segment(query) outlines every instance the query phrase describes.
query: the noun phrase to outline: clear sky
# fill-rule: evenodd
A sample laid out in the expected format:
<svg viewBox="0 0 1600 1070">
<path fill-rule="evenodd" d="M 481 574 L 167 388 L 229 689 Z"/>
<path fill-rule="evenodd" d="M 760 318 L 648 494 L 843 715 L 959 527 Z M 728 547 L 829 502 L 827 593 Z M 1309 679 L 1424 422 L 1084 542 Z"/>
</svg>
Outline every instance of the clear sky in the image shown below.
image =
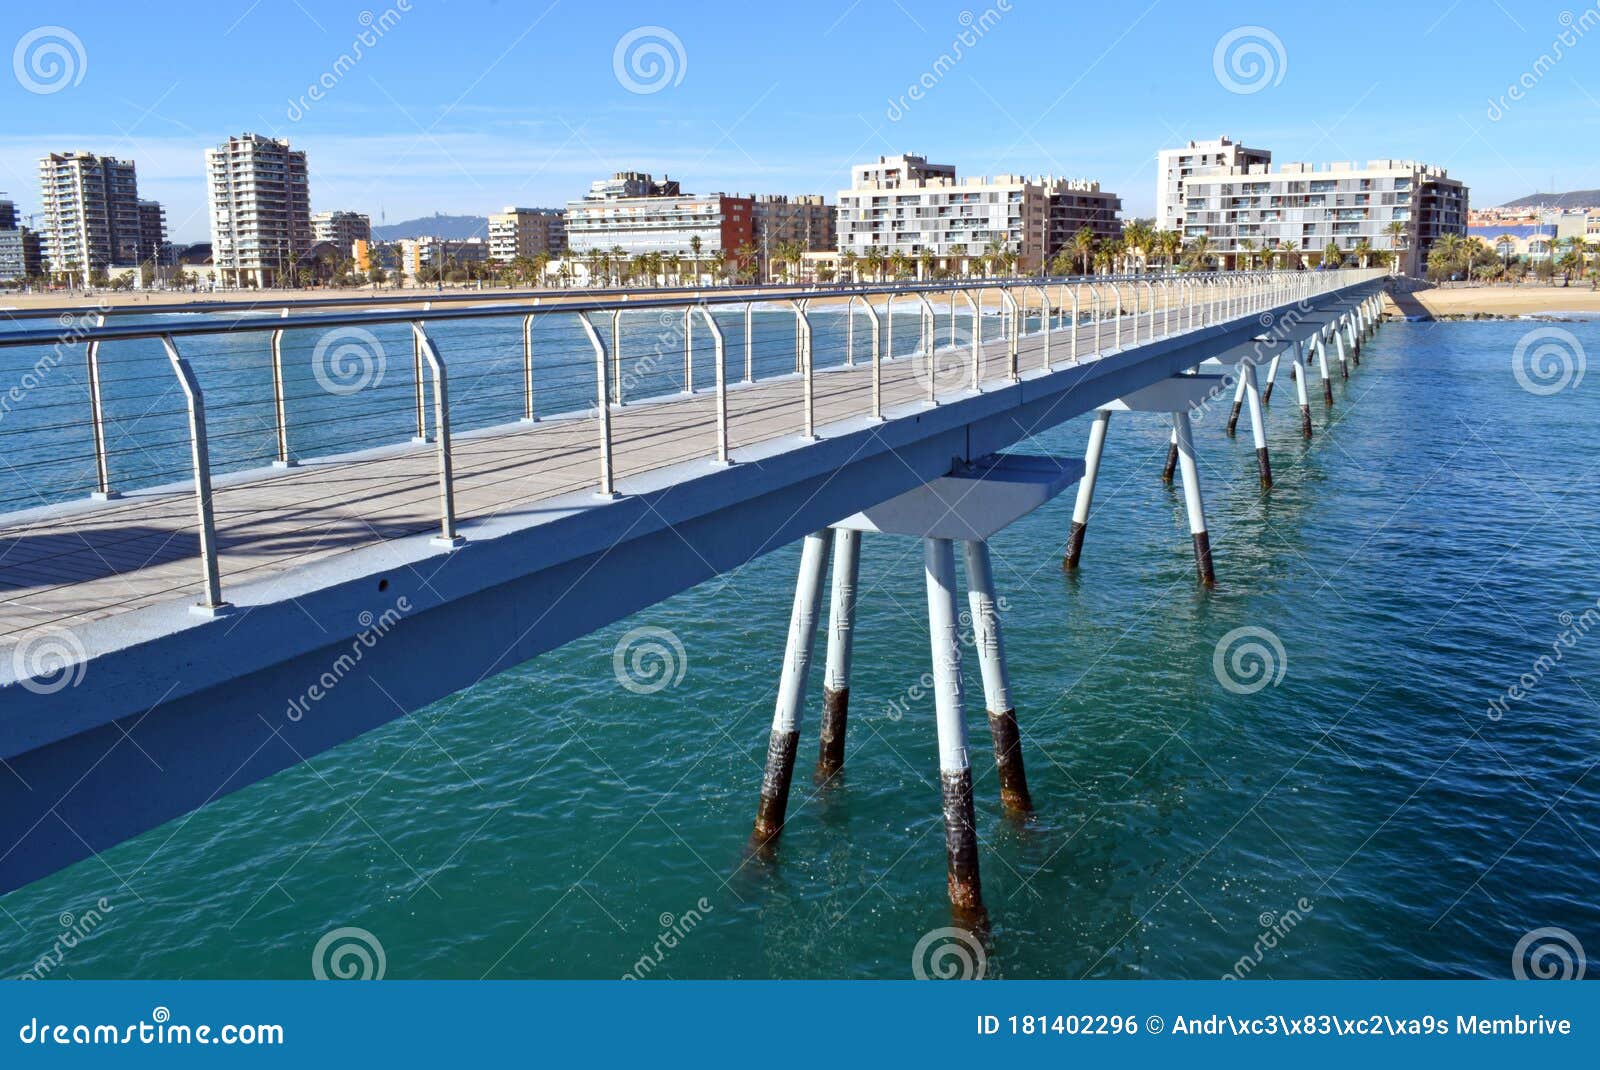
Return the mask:
<svg viewBox="0 0 1600 1070">
<path fill-rule="evenodd" d="M 887 153 L 915 151 L 966 174 L 1041 173 L 1093 178 L 1123 195 L 1127 216 L 1153 214 L 1156 150 L 1221 133 L 1274 152 L 1275 162 L 1412 158 L 1444 166 L 1471 185 L 1474 205 L 1490 205 L 1537 190 L 1600 187 L 1600 12 L 1572 0 L 1443 0 L 1299 4 L 1129 0 L 1114 2 L 835 0 L 778 4 L 701 2 L 673 5 L 573 0 L 176 0 L 12 3 L 0 10 L 0 42 L 13 67 L 0 70 L 0 186 L 28 212 L 38 211 L 37 158 L 48 150 L 84 149 L 137 161 L 142 195 L 165 201 L 175 240 L 207 240 L 202 150 L 242 131 L 285 136 L 310 154 L 313 210 L 352 209 L 394 222 L 433 212 L 487 214 L 508 205 L 557 205 L 582 194 L 590 180 L 623 168 L 669 174 L 694 192 L 836 192 L 852 164 Z M 1522 100 L 1500 99 L 1519 81 Z"/>
</svg>

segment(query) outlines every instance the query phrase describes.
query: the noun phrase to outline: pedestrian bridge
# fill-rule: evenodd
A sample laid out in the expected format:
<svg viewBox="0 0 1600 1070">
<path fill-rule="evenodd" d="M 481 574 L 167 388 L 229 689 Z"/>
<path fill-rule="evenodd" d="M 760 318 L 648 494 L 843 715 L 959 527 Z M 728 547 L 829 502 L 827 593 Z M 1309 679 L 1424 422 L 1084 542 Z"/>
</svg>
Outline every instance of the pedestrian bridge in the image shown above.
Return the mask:
<svg viewBox="0 0 1600 1070">
<path fill-rule="evenodd" d="M 808 290 L 594 293 L 464 300 L 387 298 L 191 311 L 60 310 L 0 327 L 0 368 L 10 389 L 0 420 L 7 488 L 0 503 L 0 892 L 17 887 L 777 548 L 969 469 L 1000 470 L 991 455 L 1071 418 L 1100 410 L 1086 462 L 1052 469 L 1051 494 L 1084 472 L 1068 558 L 1076 563 L 1109 411 L 1174 411 L 1174 453 L 1181 451 L 1201 581 L 1212 579 L 1186 408 L 1226 391 L 1248 396 L 1264 466 L 1255 366 L 1267 367 L 1267 394 L 1283 354 L 1295 359 L 1302 412 L 1307 404 L 1302 345 L 1313 345 L 1326 383 L 1330 344 L 1342 370 L 1374 318 L 1379 271 L 1297 272 L 921 283 Z M 1207 361 L 1246 369 L 1242 376 L 1208 375 Z M 765 786 L 761 818 L 776 835 Z"/>
</svg>

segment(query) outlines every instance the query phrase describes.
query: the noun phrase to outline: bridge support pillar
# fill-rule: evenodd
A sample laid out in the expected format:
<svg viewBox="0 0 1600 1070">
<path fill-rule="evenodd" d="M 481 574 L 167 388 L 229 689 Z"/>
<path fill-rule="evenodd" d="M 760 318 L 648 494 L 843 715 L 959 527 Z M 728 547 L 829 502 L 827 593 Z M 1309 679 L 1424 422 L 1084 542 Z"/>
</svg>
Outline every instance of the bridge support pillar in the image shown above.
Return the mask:
<svg viewBox="0 0 1600 1070">
<path fill-rule="evenodd" d="M 1169 441 L 1169 451 L 1163 468 L 1162 477 L 1163 484 L 1171 486 L 1178 463 L 1178 448 L 1176 432 L 1174 432 Z"/>
<path fill-rule="evenodd" d="M 1269 490 L 1272 485 L 1272 476 L 1269 453 L 1266 439 L 1263 403 L 1255 366 L 1246 360 L 1240 365 L 1241 377 L 1249 407 L 1253 439 L 1257 457 L 1262 490 Z"/>
<path fill-rule="evenodd" d="M 1090 429 L 1088 442 L 1085 453 L 1085 473 L 1079 482 L 1063 567 L 1069 570 L 1077 568 L 1081 555 L 1087 522 L 1091 507 L 1111 412 L 1107 410 L 1098 410 Z"/>
<path fill-rule="evenodd" d="M 782 673 L 779 684 L 754 835 L 756 846 L 763 846 L 776 839 L 783 829 L 798 744 L 800 716 L 809 677 L 823 583 L 833 539 L 833 529 L 824 529 L 804 539 Z"/>
<path fill-rule="evenodd" d="M 1334 338 L 1336 346 L 1336 353 L 1342 379 L 1348 380 L 1349 374 L 1349 368 L 1345 342 L 1344 328 L 1342 324 L 1337 324 L 1334 329 Z"/>
<path fill-rule="evenodd" d="M 1033 808 L 1027 784 L 1019 731 L 1008 681 L 1004 647 L 989 549 L 986 540 L 963 540 L 963 546 L 968 582 L 969 607 L 973 626 L 973 639 L 979 658 L 987 714 L 992 736 L 1003 808 L 1009 816 L 1025 819 L 1032 814 Z"/>
<path fill-rule="evenodd" d="M 1291 377 L 1296 382 L 1296 392 L 1301 418 L 1302 437 L 1308 440 L 1313 436 L 1312 424 L 1306 382 L 1306 374 L 1303 359 L 1303 343 L 1296 340 L 1292 358 Z"/>
<path fill-rule="evenodd" d="M 1249 362 L 1240 362 L 1234 399 L 1226 429 L 1227 436 L 1231 438 L 1235 436 L 1237 425 L 1246 396 L 1246 380 L 1242 370 Z"/>
<path fill-rule="evenodd" d="M 1281 352 L 1274 355 L 1268 366 L 1266 380 L 1262 393 L 1262 405 L 1269 405 L 1282 357 Z"/>
<path fill-rule="evenodd" d="M 1334 402 L 1333 393 L 1327 358 L 1327 342 L 1325 336 L 1318 334 L 1315 345 L 1319 364 L 1319 372 L 1323 390 L 1323 395 L 1326 406 L 1332 406 Z"/>
<path fill-rule="evenodd" d="M 1191 420 L 1187 411 L 1174 412 L 1172 418 L 1177 445 L 1188 519 L 1195 553 L 1197 573 L 1201 583 L 1208 588 L 1215 586 L 1215 575 L 1205 518 L 1193 443 Z"/>
<path fill-rule="evenodd" d="M 832 575 L 832 587 L 823 693 L 823 711 L 820 732 L 820 745 L 815 777 L 819 784 L 828 781 L 842 770 L 844 763 L 848 708 L 859 572 L 860 531 L 847 529 L 835 530 Z"/>
<path fill-rule="evenodd" d="M 985 914 L 982 901 L 971 772 L 963 704 L 953 542 L 949 538 L 925 538 L 924 543 L 932 670 L 934 683 L 940 778 L 946 839 L 948 892 L 951 904 L 958 916 L 981 919 Z"/>
</svg>

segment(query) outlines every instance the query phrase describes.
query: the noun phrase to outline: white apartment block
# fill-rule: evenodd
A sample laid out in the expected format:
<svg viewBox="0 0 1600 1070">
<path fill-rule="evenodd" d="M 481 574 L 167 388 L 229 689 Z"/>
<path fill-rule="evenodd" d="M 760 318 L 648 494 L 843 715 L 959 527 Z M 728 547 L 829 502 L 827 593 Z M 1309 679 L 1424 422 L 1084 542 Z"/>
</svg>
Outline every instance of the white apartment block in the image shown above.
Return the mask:
<svg viewBox="0 0 1600 1070">
<path fill-rule="evenodd" d="M 1037 272 L 1084 225 L 1108 241 L 1121 235 L 1120 198 L 1091 181 L 1011 175 L 958 179 L 953 165 L 930 164 L 920 156 L 902 155 L 852 167 L 852 187 L 838 193 L 838 251 L 862 258 L 874 249 L 886 257 L 898 253 L 916 262 L 926 252 L 945 267 L 955 269 L 998 244 L 1016 255 L 1019 272 Z"/>
<path fill-rule="evenodd" d="M 568 247 L 574 254 L 610 252 L 619 248 L 624 256 L 654 255 L 706 258 L 719 251 L 729 255 L 753 241 L 754 199 L 716 193 L 700 195 L 682 194 L 678 183 L 668 180 L 657 183 L 647 174 L 624 172 L 592 184 L 588 197 L 567 204 L 565 220 Z"/>
<path fill-rule="evenodd" d="M 1184 239 L 1207 238 L 1212 251 L 1226 265 L 1237 265 L 1239 254 L 1247 249 L 1271 250 L 1291 241 L 1303 253 L 1320 253 L 1331 243 L 1347 254 L 1364 241 L 1374 250 L 1399 252 L 1401 272 L 1420 275 L 1429 249 L 1444 233 L 1467 234 L 1468 188 L 1441 168 L 1411 161 L 1374 160 L 1359 168 L 1355 163 L 1287 164 L 1275 170 L 1263 165 L 1219 171 L 1211 168 L 1182 179 Z M 1392 224 L 1401 223 L 1401 234 L 1391 234 Z"/>
<path fill-rule="evenodd" d="M 356 242 L 361 241 L 371 242 L 372 236 L 370 217 L 361 213 L 345 211 L 315 213 L 311 218 L 313 241 L 317 243 L 331 243 L 345 256 L 350 256 Z"/>
<path fill-rule="evenodd" d="M 534 257 L 542 254 L 554 257 L 559 256 L 566 246 L 566 234 L 564 213 L 558 209 L 508 207 L 488 219 L 488 235 L 489 257 L 496 262 L 509 263 L 521 257 Z"/>
<path fill-rule="evenodd" d="M 288 142 L 247 133 L 206 152 L 209 203 L 215 267 L 223 284 L 271 286 L 287 273 L 292 274 L 297 262 L 309 252 L 313 244 L 306 153 L 290 149 Z"/>
<path fill-rule="evenodd" d="M 40 160 L 40 182 L 44 221 L 40 236 L 47 271 L 85 281 L 89 272 L 104 269 L 114 264 L 131 264 L 139 259 L 141 223 L 135 164 L 82 152 L 51 153 Z"/>
<path fill-rule="evenodd" d="M 1208 172 L 1226 172 L 1234 168 L 1271 165 L 1271 151 L 1247 148 L 1223 136 L 1216 139 L 1190 142 L 1182 148 L 1160 150 L 1158 154 L 1157 204 L 1156 226 L 1158 230 L 1183 230 L 1185 222 L 1182 204 L 1182 181 L 1191 175 Z"/>
</svg>

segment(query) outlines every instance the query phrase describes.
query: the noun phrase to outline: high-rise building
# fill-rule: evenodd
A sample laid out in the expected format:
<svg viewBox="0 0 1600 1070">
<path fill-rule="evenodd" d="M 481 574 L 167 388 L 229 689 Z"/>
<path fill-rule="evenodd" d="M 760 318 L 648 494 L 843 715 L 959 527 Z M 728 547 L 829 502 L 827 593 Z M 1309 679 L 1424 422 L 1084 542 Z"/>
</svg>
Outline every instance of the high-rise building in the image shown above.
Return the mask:
<svg viewBox="0 0 1600 1070">
<path fill-rule="evenodd" d="M 292 271 L 313 245 L 306 153 L 290 149 L 288 142 L 246 133 L 206 152 L 209 203 L 215 268 L 224 284 L 270 286 Z"/>
<path fill-rule="evenodd" d="M 117 264 L 128 264 L 137 261 L 140 237 L 140 218 L 135 163 L 83 152 L 50 153 L 40 160 L 40 181 L 44 223 L 41 235 L 44 256 L 49 272 L 85 281 L 89 273 Z"/>
<path fill-rule="evenodd" d="M 537 208 L 523 208 L 508 206 L 501 213 L 490 216 L 488 220 L 489 259 L 499 262 L 510 262 L 520 257 L 532 257 L 544 254 L 553 257 L 558 256 L 566 247 L 566 235 L 564 214 L 560 209 Z"/>
<path fill-rule="evenodd" d="M 1025 273 L 1037 272 L 1086 225 L 1097 237 L 1108 241 L 1121 235 L 1121 199 L 1094 181 L 1012 175 L 958 179 L 954 165 L 930 164 L 920 156 L 902 155 L 852 167 L 852 188 L 838 192 L 838 251 L 862 258 L 875 252 L 887 258 L 898 254 L 919 264 L 930 257 L 935 266 L 958 272 L 997 247 L 1016 257 L 1016 269 Z"/>
<path fill-rule="evenodd" d="M 140 225 L 138 259 L 141 263 L 149 261 L 164 264 L 170 260 L 164 208 L 158 201 L 142 200 L 138 202 Z"/>
<path fill-rule="evenodd" d="M 0 199 L 0 282 L 16 282 L 42 274 L 41 248 L 38 234 L 20 225 L 14 202 Z"/>
<path fill-rule="evenodd" d="M 1278 249 L 1291 242 L 1300 253 L 1321 254 L 1331 244 L 1347 256 L 1359 248 L 1398 253 L 1401 272 L 1420 274 L 1430 248 L 1443 234 L 1467 234 L 1468 188 L 1459 180 L 1450 178 L 1444 169 L 1411 161 L 1374 159 L 1361 168 L 1353 163 L 1292 163 L 1273 169 L 1265 165 L 1198 172 L 1182 180 L 1185 240 L 1206 239 L 1210 252 L 1226 266 L 1239 266 L 1240 255 Z"/>
<path fill-rule="evenodd" d="M 311 217 L 313 241 L 317 243 L 330 243 L 336 246 L 342 255 L 351 257 L 356 241 L 371 241 L 372 233 L 370 217 L 361 213 L 346 211 L 319 212 Z"/>
<path fill-rule="evenodd" d="M 740 247 L 753 243 L 754 199 L 717 193 L 702 195 L 682 194 L 678 183 L 666 179 L 658 183 L 648 174 L 624 172 L 594 183 L 585 199 L 568 203 L 565 220 L 568 246 L 573 253 L 604 252 L 620 248 L 625 256 L 654 255 L 707 258 L 720 251 L 729 257 Z"/>
<path fill-rule="evenodd" d="M 1183 231 L 1185 221 L 1182 203 L 1182 181 L 1191 175 L 1205 173 L 1223 173 L 1231 169 L 1270 165 L 1272 156 L 1269 150 L 1247 148 L 1225 136 L 1205 141 L 1190 141 L 1185 147 L 1159 150 L 1158 158 L 1156 229 Z"/>
</svg>

